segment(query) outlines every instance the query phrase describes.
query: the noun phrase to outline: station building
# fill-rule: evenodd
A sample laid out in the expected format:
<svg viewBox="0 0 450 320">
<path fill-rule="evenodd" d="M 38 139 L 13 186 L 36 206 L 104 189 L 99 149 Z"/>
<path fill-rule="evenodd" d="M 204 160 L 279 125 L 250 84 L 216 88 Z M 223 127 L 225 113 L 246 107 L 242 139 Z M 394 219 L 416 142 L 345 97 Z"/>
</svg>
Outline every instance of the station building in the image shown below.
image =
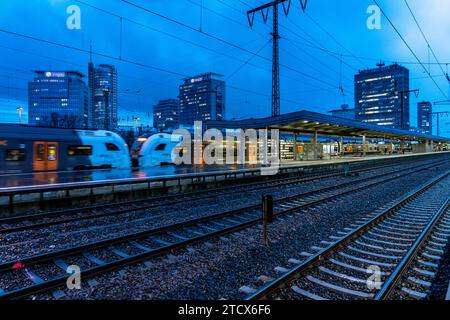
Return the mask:
<svg viewBox="0 0 450 320">
<path fill-rule="evenodd" d="M 340 118 L 308 111 L 300 111 L 274 117 L 233 121 L 207 121 L 203 129 L 217 129 L 223 131 L 243 129 L 267 130 L 270 136 L 271 129 L 279 129 L 279 158 L 283 161 L 304 161 L 327 160 L 335 158 L 366 157 L 370 156 L 413 153 L 429 153 L 449 150 L 450 138 L 434 136 L 430 134 L 418 133 L 400 129 L 386 127 L 365 123 L 350 119 Z M 262 155 L 258 159 L 259 161 L 271 154 L 270 140 L 266 149 L 260 143 L 259 146 Z M 250 161 L 251 153 L 247 149 L 246 159 Z"/>
</svg>

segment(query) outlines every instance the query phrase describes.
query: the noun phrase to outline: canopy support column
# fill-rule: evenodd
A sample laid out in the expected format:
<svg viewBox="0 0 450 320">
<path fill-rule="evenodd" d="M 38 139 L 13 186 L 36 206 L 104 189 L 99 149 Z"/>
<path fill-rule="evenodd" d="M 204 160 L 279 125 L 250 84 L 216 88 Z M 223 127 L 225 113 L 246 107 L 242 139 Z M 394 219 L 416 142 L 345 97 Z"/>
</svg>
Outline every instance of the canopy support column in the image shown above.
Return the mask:
<svg viewBox="0 0 450 320">
<path fill-rule="evenodd" d="M 263 131 L 263 166 L 266 166 L 268 163 L 268 130 L 266 127 Z"/>
<path fill-rule="evenodd" d="M 298 151 L 297 146 L 298 148 L 297 141 L 297 133 L 294 133 L 293 136 L 294 141 L 293 154 L 294 159 L 292 160 L 297 161 L 298 159 Z"/>
<path fill-rule="evenodd" d="M 316 130 L 314 133 L 314 160 L 318 160 L 318 133 Z"/>
<path fill-rule="evenodd" d="M 366 137 L 367 136 L 363 135 L 363 146 L 362 150 L 363 148 L 363 154 L 362 152 L 363 157 L 366 157 L 366 150 L 367 152 L 366 147 Z"/>
</svg>

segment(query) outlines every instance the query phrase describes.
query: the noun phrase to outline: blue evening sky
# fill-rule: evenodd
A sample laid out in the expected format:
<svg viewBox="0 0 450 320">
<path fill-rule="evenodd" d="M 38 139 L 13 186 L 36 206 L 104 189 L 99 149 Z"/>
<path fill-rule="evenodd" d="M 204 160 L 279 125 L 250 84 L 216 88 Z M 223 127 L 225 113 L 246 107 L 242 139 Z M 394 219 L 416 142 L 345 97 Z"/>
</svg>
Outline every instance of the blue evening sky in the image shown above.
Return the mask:
<svg viewBox="0 0 450 320">
<path fill-rule="evenodd" d="M 211 72 L 222 74 L 227 82 L 227 118 L 263 117 L 270 115 L 271 73 L 271 46 L 270 42 L 271 18 L 265 26 L 260 15 L 255 16 L 255 28 L 249 29 L 245 12 L 251 7 L 260 5 L 263 0 L 203 0 L 203 14 L 200 7 L 201 0 L 127 0 L 182 24 L 176 23 L 137 8 L 121 0 L 2 0 L 0 4 L 0 117 L 2 122 L 17 122 L 16 106 L 24 106 L 27 110 L 27 83 L 33 76 L 33 70 L 77 70 L 87 73 L 89 42 L 93 42 L 94 62 L 114 64 L 118 67 L 120 116 L 124 120 L 140 117 L 144 124 L 151 122 L 152 106 L 160 99 L 177 97 L 179 85 L 183 76 Z M 369 30 L 366 25 L 368 6 L 373 4 L 373 0 L 308 0 L 307 14 L 301 13 L 298 0 L 294 0 L 288 19 L 280 11 L 280 49 L 282 113 L 304 110 L 323 112 L 339 107 L 343 102 L 354 106 L 353 89 L 353 75 L 360 69 L 374 66 L 379 59 L 389 62 L 397 61 L 411 70 L 411 89 L 421 89 L 419 98 L 411 97 L 412 126 L 417 126 L 416 103 L 423 100 L 438 101 L 448 99 L 449 87 L 445 77 L 446 63 L 450 63 L 449 21 L 450 0 L 407 0 L 445 71 L 435 65 L 428 65 L 429 50 L 403 0 L 378 0 L 381 6 L 431 74 L 444 94 L 442 94 L 383 16 L 381 30 Z M 81 30 L 70 30 L 66 27 L 67 9 L 71 4 L 81 7 Z M 442 119 L 443 135 L 450 136 L 450 126 L 444 126 L 450 119 Z M 450 105 L 435 106 L 436 111 L 449 111 Z M 339 90 L 341 80 L 345 91 L 344 97 Z M 121 36 L 120 16 L 123 20 Z M 29 37 L 41 39 L 48 42 L 38 41 Z M 341 73 L 340 53 L 343 61 Z M 212 37 L 223 39 L 226 44 Z M 51 43 L 72 47 L 66 48 Z M 197 31 L 201 27 L 204 34 Z"/>
</svg>

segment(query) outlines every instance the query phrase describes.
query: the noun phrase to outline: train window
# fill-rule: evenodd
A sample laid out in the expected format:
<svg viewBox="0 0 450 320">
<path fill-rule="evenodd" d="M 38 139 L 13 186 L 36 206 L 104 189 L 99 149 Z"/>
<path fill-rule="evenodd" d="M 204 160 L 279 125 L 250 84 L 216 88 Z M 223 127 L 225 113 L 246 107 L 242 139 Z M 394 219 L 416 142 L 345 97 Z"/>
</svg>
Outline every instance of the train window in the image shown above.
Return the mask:
<svg viewBox="0 0 450 320">
<path fill-rule="evenodd" d="M 159 144 L 155 149 L 155 151 L 164 151 L 167 145 L 168 144 Z"/>
<path fill-rule="evenodd" d="M 105 145 L 108 151 L 120 151 L 119 147 L 116 145 L 112 143 L 105 143 Z"/>
<path fill-rule="evenodd" d="M 84 145 L 80 145 L 78 146 L 69 146 L 68 149 L 68 155 L 71 156 L 88 156 L 92 155 L 93 149 L 93 147 L 92 146 Z"/>
<path fill-rule="evenodd" d="M 50 161 L 56 161 L 57 159 L 57 146 L 54 144 L 49 144 L 48 147 L 48 151 L 47 160 Z"/>
<path fill-rule="evenodd" d="M 5 161 L 25 161 L 25 149 L 8 149 L 10 150 L 5 150 Z"/>
<path fill-rule="evenodd" d="M 36 150 L 36 155 L 35 160 L 38 161 L 44 161 L 45 159 L 45 145 L 43 144 L 37 144 L 36 147 L 35 152 Z"/>
</svg>

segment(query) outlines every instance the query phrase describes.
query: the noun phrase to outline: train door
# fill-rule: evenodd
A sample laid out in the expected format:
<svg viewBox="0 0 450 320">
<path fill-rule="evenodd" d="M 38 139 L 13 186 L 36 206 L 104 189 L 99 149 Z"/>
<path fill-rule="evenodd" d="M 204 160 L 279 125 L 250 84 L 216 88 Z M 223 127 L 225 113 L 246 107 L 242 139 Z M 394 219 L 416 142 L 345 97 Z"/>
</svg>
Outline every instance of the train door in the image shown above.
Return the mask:
<svg viewBox="0 0 450 320">
<path fill-rule="evenodd" d="M 34 142 L 33 155 L 34 153 L 33 160 L 33 167 L 34 171 L 56 171 L 58 168 L 58 160 L 59 156 L 58 143 L 54 142 L 44 142 L 40 141 L 38 142 Z"/>
</svg>

